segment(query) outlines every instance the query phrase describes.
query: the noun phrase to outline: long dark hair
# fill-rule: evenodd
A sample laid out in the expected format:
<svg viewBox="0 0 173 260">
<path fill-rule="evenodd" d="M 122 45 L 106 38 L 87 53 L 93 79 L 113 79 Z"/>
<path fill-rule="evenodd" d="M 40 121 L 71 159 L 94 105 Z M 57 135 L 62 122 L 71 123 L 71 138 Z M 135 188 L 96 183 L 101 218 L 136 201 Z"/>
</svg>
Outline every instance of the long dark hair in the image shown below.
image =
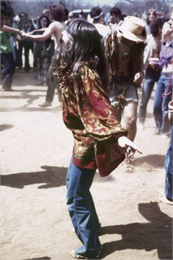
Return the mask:
<svg viewBox="0 0 173 260">
<path fill-rule="evenodd" d="M 69 46 L 68 50 L 64 45 L 61 45 L 60 55 L 59 57 L 61 65 L 61 70 L 63 67 L 62 74 L 70 70 L 74 74 L 74 76 L 81 64 L 87 64 L 91 68 L 96 70 L 100 76 L 102 81 L 103 87 L 106 91 L 108 84 L 108 77 L 106 60 L 105 56 L 102 42 L 101 37 L 94 25 L 83 19 L 74 19 L 67 24 L 67 31 L 69 38 Z"/>
<path fill-rule="evenodd" d="M 41 19 L 44 18 L 47 20 L 46 28 L 47 27 L 49 26 L 51 22 L 49 18 L 45 15 L 41 15 L 38 20 L 39 28 L 40 30 L 42 28 L 41 23 Z"/>
</svg>

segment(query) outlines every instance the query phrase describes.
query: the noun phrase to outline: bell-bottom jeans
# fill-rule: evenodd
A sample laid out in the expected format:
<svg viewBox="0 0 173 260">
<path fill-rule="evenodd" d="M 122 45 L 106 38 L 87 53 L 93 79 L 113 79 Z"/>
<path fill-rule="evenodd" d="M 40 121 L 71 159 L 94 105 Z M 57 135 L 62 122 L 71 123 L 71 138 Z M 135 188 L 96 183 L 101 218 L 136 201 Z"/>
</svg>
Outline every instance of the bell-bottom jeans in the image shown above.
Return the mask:
<svg viewBox="0 0 173 260">
<path fill-rule="evenodd" d="M 157 130 L 158 128 L 158 133 L 163 134 L 170 134 L 170 123 L 168 117 L 168 104 L 171 100 L 173 83 L 173 76 L 168 73 L 161 73 L 161 75 L 159 79 L 155 93 L 154 100 L 153 109 L 154 111 L 153 112 L 156 125 Z M 168 94 L 163 96 L 161 95 L 166 94 L 166 93 Z"/>
</svg>

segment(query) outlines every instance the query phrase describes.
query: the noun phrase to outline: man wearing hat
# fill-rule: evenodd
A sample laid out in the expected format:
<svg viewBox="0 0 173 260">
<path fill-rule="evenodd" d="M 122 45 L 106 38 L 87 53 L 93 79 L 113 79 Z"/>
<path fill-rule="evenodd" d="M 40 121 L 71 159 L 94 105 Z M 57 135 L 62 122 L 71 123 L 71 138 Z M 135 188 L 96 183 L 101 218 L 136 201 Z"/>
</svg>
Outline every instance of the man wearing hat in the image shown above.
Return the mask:
<svg viewBox="0 0 173 260">
<path fill-rule="evenodd" d="M 137 89 L 140 85 L 142 83 L 144 74 L 142 70 L 143 58 L 143 53 L 145 45 L 146 38 L 146 34 L 144 22 L 140 18 L 132 16 L 127 16 L 119 25 L 116 31 L 112 32 L 105 40 L 105 50 L 108 62 L 109 69 L 110 83 L 110 87 L 108 91 L 108 95 L 111 103 L 114 108 L 115 115 L 119 121 L 124 117 L 125 126 L 128 131 L 128 138 L 133 141 L 134 141 L 137 129 L 136 123 L 137 119 L 137 112 L 138 98 Z"/>
</svg>

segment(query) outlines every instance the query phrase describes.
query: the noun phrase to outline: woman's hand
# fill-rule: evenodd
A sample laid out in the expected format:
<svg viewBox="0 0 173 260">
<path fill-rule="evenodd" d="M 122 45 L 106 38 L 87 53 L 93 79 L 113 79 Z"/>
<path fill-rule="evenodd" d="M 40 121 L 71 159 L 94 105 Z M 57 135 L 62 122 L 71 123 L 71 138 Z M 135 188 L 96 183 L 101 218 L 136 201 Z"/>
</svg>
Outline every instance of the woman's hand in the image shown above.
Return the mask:
<svg viewBox="0 0 173 260">
<path fill-rule="evenodd" d="M 135 85 L 140 85 L 142 83 L 144 76 L 145 75 L 141 72 L 139 72 L 135 74 L 133 82 Z"/>
<path fill-rule="evenodd" d="M 131 140 L 124 136 L 123 136 L 119 138 L 118 139 L 118 143 L 120 147 L 124 149 L 126 154 L 129 159 L 133 159 L 134 157 L 134 155 L 136 151 L 141 154 L 142 154 L 142 153 L 139 149 Z"/>
</svg>

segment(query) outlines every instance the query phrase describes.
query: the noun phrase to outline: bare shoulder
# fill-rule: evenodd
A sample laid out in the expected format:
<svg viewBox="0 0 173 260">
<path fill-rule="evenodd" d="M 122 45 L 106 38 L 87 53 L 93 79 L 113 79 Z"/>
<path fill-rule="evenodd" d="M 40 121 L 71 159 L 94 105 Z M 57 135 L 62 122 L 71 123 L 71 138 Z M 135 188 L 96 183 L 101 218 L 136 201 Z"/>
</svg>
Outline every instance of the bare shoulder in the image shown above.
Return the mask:
<svg viewBox="0 0 173 260">
<path fill-rule="evenodd" d="M 58 29 L 61 30 L 63 29 L 63 25 L 59 22 L 57 21 L 53 21 L 55 22 L 52 22 L 49 26 L 51 29 L 56 30 Z"/>
</svg>

